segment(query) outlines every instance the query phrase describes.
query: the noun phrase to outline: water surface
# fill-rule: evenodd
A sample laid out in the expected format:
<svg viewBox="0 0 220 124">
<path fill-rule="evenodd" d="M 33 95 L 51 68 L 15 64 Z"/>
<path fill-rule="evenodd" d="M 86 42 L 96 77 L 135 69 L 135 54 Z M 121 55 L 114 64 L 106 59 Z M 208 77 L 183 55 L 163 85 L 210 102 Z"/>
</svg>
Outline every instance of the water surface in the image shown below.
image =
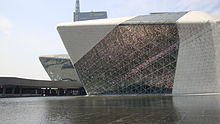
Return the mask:
<svg viewBox="0 0 220 124">
<path fill-rule="evenodd" d="M 181 96 L 177 97 L 165 96 L 98 96 L 66 97 L 50 97 L 16 98 L 4 98 L 0 99 L 0 123 L 3 124 L 100 124 L 146 124 L 150 123 L 155 124 L 159 123 L 166 124 L 178 123 L 182 124 L 220 124 L 220 95 L 213 95 L 211 96 Z"/>
</svg>

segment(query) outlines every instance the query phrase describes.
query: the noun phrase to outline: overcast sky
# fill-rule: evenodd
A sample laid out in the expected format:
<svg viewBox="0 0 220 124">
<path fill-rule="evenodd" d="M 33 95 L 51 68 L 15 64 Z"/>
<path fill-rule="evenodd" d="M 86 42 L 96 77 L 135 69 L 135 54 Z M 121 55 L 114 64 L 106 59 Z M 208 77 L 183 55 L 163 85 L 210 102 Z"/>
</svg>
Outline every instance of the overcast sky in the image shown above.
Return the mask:
<svg viewBox="0 0 220 124">
<path fill-rule="evenodd" d="M 0 77 L 7 76 L 28 78 L 39 79 L 49 79 L 49 78 L 41 64 L 38 58 L 41 55 L 57 54 L 61 54 L 66 53 L 65 49 L 58 33 L 57 34 L 56 25 L 63 22 L 71 22 L 72 18 L 75 4 L 75 0 L 0 0 Z M 220 15 L 220 0 L 80 0 L 81 4 L 81 11 L 93 11 L 104 10 L 108 11 L 108 17 L 111 18 L 127 16 L 132 16 L 148 14 L 151 12 L 172 11 L 184 11 L 195 10 L 204 11 L 218 15 Z"/>
</svg>

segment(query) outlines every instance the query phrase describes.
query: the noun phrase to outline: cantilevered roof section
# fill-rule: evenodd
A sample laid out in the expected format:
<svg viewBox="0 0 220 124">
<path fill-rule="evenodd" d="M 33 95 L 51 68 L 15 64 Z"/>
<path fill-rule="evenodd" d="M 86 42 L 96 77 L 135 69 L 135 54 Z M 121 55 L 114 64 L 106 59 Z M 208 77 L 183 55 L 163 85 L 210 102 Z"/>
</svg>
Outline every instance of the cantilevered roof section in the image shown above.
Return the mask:
<svg viewBox="0 0 220 124">
<path fill-rule="evenodd" d="M 57 29 L 65 46 L 67 51 L 70 56 L 73 63 L 77 62 L 81 57 L 82 57 L 99 42 L 110 32 L 118 25 L 125 21 L 135 17 L 124 17 L 124 18 L 104 19 L 95 20 L 83 21 L 68 23 L 59 24 L 57 27 Z"/>
<path fill-rule="evenodd" d="M 0 77 L 0 85 L 6 85 L 23 86 L 31 87 L 48 88 L 81 88 L 83 87 L 81 83 L 78 81 L 55 81 L 41 80 L 25 79 L 13 77 Z"/>
</svg>

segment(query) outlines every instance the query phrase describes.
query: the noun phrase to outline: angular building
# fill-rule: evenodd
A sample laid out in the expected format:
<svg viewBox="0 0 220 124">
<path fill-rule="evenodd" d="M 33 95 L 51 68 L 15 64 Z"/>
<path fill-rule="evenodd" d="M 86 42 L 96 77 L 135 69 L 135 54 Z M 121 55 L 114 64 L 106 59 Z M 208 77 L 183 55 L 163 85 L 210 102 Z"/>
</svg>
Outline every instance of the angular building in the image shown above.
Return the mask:
<svg viewBox="0 0 220 124">
<path fill-rule="evenodd" d="M 60 55 L 56 55 L 44 56 L 39 57 L 40 60 L 44 68 L 48 74 L 52 81 L 78 81 L 79 83 L 79 78 L 73 65 L 72 64 L 70 59 L 68 55 L 64 54 Z"/>
<path fill-rule="evenodd" d="M 204 12 L 194 11 L 189 12 L 159 13 L 153 13 L 149 15 L 142 16 L 111 19 L 107 19 L 86 21 L 60 24 L 57 28 L 60 35 L 77 72 L 80 80 L 88 95 L 103 94 L 156 94 L 201 93 L 213 93 L 220 92 L 220 18 Z"/>
</svg>

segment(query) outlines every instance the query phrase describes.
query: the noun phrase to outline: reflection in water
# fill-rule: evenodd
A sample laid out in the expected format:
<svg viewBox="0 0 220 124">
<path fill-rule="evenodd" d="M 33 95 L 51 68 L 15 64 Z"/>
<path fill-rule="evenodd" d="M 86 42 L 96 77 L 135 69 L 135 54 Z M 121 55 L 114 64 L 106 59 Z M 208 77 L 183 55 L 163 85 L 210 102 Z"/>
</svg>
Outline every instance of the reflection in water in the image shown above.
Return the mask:
<svg viewBox="0 0 220 124">
<path fill-rule="evenodd" d="M 173 97 L 173 102 L 176 109 L 181 116 L 180 124 L 181 123 L 189 123 L 196 124 L 194 123 L 203 124 L 220 124 L 220 96 L 214 95 L 212 96 L 196 96 L 178 97 Z"/>
<path fill-rule="evenodd" d="M 154 123 L 166 123 L 170 124 L 175 123 L 220 123 L 220 96 L 187 96 L 181 97 L 159 96 L 92 96 L 88 97 L 50 97 L 20 98 L 0 99 L 0 123 L 9 124 L 23 124 L 27 123 L 36 124 L 52 124 L 56 123 L 75 124 L 81 123 L 86 124 L 97 124 L 102 123 L 112 124 L 117 123 L 121 124 L 128 123 L 134 124 L 135 123 L 139 124 Z"/>
</svg>

